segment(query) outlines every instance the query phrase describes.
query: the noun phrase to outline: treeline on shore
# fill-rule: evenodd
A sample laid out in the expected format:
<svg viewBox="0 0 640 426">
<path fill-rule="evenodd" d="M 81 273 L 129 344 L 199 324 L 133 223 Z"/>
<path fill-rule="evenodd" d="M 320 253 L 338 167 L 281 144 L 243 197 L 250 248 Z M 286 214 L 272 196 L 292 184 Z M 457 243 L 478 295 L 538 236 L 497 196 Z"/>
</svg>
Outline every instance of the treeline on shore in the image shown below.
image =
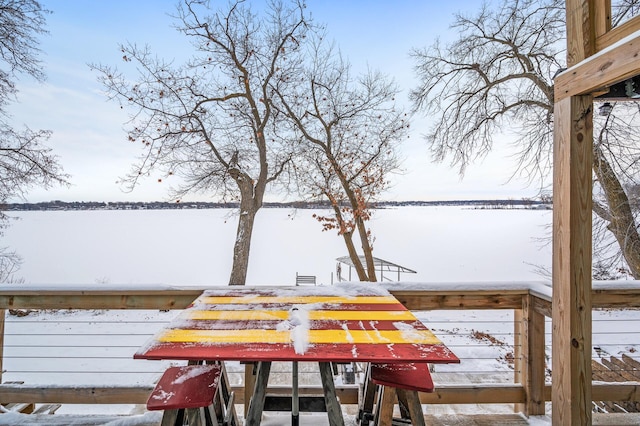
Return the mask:
<svg viewBox="0 0 640 426">
<path fill-rule="evenodd" d="M 84 201 L 68 202 L 56 200 L 47 202 L 31 203 L 10 203 L 3 206 L 2 210 L 9 211 L 38 211 L 61 210 L 149 210 L 172 209 L 204 209 L 227 208 L 237 208 L 239 204 L 235 202 L 168 202 L 164 201 L 142 202 L 88 202 Z M 504 199 L 502 200 L 464 200 L 442 201 L 381 201 L 374 204 L 371 208 L 379 208 L 409 206 L 469 206 L 475 208 L 503 209 L 512 208 L 525 208 L 538 209 L 551 208 L 551 202 L 531 199 Z M 263 207 L 268 208 L 320 209 L 331 208 L 329 202 L 311 201 L 294 201 L 290 202 L 265 202 Z"/>
</svg>

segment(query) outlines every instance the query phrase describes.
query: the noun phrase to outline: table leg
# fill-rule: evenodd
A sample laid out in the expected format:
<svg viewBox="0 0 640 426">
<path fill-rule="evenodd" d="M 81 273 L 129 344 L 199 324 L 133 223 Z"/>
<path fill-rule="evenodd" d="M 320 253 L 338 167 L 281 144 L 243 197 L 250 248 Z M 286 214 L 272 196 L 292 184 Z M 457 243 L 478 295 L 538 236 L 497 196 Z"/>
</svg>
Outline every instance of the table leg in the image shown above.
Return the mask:
<svg viewBox="0 0 640 426">
<path fill-rule="evenodd" d="M 299 426 L 299 403 L 298 380 L 298 362 L 293 360 L 292 365 L 292 417 L 291 422 L 292 426 Z"/>
<path fill-rule="evenodd" d="M 418 392 L 414 390 L 408 390 L 397 388 L 396 390 L 398 398 L 399 404 L 404 405 L 409 414 L 411 420 L 411 424 L 417 426 L 425 426 L 424 415 L 422 410 L 422 406 L 420 402 Z"/>
<path fill-rule="evenodd" d="M 271 362 L 264 361 L 257 364 L 257 374 L 253 394 L 250 401 L 245 424 L 247 426 L 259 426 L 260 424 L 265 401 L 271 364 Z"/>
<path fill-rule="evenodd" d="M 330 426 L 344 426 L 344 419 L 342 414 L 340 405 L 337 398 L 332 370 L 331 363 L 327 362 L 319 362 L 319 366 L 324 394 L 326 407 Z"/>
<path fill-rule="evenodd" d="M 169 410 L 164 410 L 163 417 L 162 416 L 161 426 L 172 426 L 179 425 L 183 424 L 184 410 L 176 409 Z"/>
<path fill-rule="evenodd" d="M 257 372 L 257 363 L 250 362 L 245 364 L 245 368 L 244 383 L 245 383 L 244 390 L 244 416 L 246 417 L 248 413 L 249 405 L 251 398 L 255 385 L 255 379 Z"/>
<path fill-rule="evenodd" d="M 371 363 L 367 363 L 365 374 L 361 390 L 361 399 L 359 402 L 358 424 L 362 426 L 368 426 L 370 421 L 374 418 L 373 412 L 374 410 L 375 400 L 377 385 L 372 382 L 371 377 Z"/>
<path fill-rule="evenodd" d="M 374 422 L 374 426 L 391 426 L 393 422 L 393 411 L 396 398 L 396 389 L 389 386 L 380 386 L 378 394 L 378 401 L 376 407 L 376 412 Z"/>
<path fill-rule="evenodd" d="M 192 409 L 186 409 L 187 417 L 188 422 L 189 426 L 193 425 L 194 426 L 203 426 L 203 420 L 204 410 L 201 408 L 194 408 Z"/>
</svg>

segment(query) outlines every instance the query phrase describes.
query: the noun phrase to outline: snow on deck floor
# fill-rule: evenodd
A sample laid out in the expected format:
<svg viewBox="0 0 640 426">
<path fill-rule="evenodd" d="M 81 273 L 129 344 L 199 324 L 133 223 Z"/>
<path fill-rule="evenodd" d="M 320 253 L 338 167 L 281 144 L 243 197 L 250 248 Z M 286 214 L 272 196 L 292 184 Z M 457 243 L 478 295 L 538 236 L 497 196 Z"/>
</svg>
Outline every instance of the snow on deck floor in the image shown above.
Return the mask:
<svg viewBox="0 0 640 426">
<path fill-rule="evenodd" d="M 80 425 L 127 426 L 159 426 L 161 419 L 161 412 L 148 412 L 140 415 L 124 416 L 57 415 L 32 415 L 13 413 L 0 414 L 0 426 L 8 425 L 37 425 L 60 426 Z M 522 415 L 511 413 L 509 414 L 449 414 L 425 415 L 425 422 L 431 426 L 446 426 L 511 425 L 515 426 L 520 425 L 547 426 L 552 424 L 550 416 L 533 416 L 528 419 Z M 613 426 L 640 425 L 640 413 L 630 414 L 612 414 L 594 413 L 592 425 L 597 426 Z M 321 413 L 300 413 L 300 426 L 324 426 L 329 424 L 326 415 Z M 284 413 L 265 413 L 260 426 L 282 426 L 290 424 L 290 414 Z M 348 412 L 344 414 L 345 426 L 357 426 L 356 416 Z"/>
</svg>

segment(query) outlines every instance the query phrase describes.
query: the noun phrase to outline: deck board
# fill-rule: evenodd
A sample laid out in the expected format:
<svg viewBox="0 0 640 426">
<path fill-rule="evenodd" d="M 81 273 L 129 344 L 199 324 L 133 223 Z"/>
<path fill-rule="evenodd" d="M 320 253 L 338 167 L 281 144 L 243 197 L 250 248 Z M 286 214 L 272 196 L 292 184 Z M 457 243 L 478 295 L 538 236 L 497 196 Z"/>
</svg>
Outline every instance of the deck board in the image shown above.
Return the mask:
<svg viewBox="0 0 640 426">
<path fill-rule="evenodd" d="M 11 414 L 0 414 L 0 425 L 9 425 L 22 424 L 55 426 L 70 425 L 105 425 L 118 420 L 123 421 L 129 419 L 139 426 L 159 426 L 161 418 L 157 413 L 146 413 L 142 415 L 129 416 L 56 414 L 50 415 L 42 414 L 34 415 L 9 413 Z M 508 425 L 513 426 L 534 424 L 538 426 L 547 424 L 551 426 L 551 419 L 547 416 L 536 416 L 531 418 L 531 422 L 521 415 L 517 414 L 439 414 L 435 415 L 425 415 L 425 421 L 432 426 L 481 426 Z M 613 426 L 636 425 L 640 424 L 640 414 L 610 414 L 594 413 L 593 420 L 593 426 Z M 281 426 L 290 422 L 290 414 L 266 414 L 261 425 L 265 426 Z M 311 426 L 320 426 L 329 425 L 325 415 L 318 414 L 304 416 L 304 424 Z M 355 425 L 354 415 L 345 415 L 345 424 L 349 426 Z"/>
</svg>

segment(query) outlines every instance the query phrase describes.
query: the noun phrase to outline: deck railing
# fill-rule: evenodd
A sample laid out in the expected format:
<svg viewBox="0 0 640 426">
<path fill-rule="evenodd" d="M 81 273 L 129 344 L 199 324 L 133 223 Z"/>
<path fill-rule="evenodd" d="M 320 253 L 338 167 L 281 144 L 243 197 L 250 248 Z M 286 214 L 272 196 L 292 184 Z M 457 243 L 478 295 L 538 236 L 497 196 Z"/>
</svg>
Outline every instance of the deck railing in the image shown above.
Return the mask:
<svg viewBox="0 0 640 426">
<path fill-rule="evenodd" d="M 426 323 L 456 352 L 455 343 L 447 342 L 447 335 L 454 337 L 461 326 L 460 316 L 480 310 L 509 311 L 513 326 L 505 336 L 492 336 L 490 331 L 473 330 L 481 341 L 486 337 L 489 345 L 499 342 L 513 348 L 504 361 L 512 364 L 511 381 L 496 370 L 497 379 L 487 382 L 486 378 L 474 380 L 473 373 L 464 367 L 465 357 L 460 365 L 450 366 L 443 370 L 437 365 L 434 374 L 437 390 L 431 394 L 420 394 L 424 404 L 514 404 L 514 409 L 528 415 L 545 414 L 545 403 L 551 400 L 552 384 L 550 380 L 550 322 L 552 307 L 550 286 L 541 282 L 482 283 L 394 283 L 383 285 L 410 310 L 427 317 Z M 2 285 L 0 289 L 0 346 L 6 355 L 5 342 L 11 339 L 10 327 L 5 331 L 5 310 L 43 310 L 58 309 L 89 310 L 170 310 L 183 309 L 199 295 L 204 288 L 148 287 L 116 287 L 64 286 Z M 84 382 L 65 385 L 38 382 L 32 378 L 21 383 L 5 383 L 0 386 L 1 403 L 120 404 L 144 404 L 153 386 L 152 379 L 145 383 L 131 385 L 100 382 L 100 375 L 91 383 Z M 613 326 L 619 329 L 640 330 L 640 285 L 635 282 L 594 282 L 593 310 L 623 310 L 638 313 L 627 320 L 635 323 Z M 615 401 L 640 402 L 640 382 L 628 374 L 625 382 L 597 380 L 592 383 L 593 401 Z M 357 404 L 358 390 L 353 385 L 338 386 L 338 392 L 343 404 Z M 635 350 L 640 341 L 627 341 L 630 351 L 625 357 L 637 361 L 640 356 Z M 0 356 L 0 374 L 11 375 L 11 380 L 19 379 L 21 374 L 2 369 L 4 359 Z M 306 393 L 321 393 L 320 385 L 300 389 Z M 431 319 L 437 313 L 440 318 L 447 318 L 446 325 Z M 279 387 L 275 385 L 271 392 L 284 392 L 288 386 Z M 607 344 L 594 339 L 599 351 Z M 465 321 L 469 329 L 474 327 L 473 318 Z M 242 403 L 244 392 L 239 391 L 237 403 Z M 239 373 L 236 388 L 244 385 Z M 130 348 L 131 356 L 136 348 Z"/>
</svg>

